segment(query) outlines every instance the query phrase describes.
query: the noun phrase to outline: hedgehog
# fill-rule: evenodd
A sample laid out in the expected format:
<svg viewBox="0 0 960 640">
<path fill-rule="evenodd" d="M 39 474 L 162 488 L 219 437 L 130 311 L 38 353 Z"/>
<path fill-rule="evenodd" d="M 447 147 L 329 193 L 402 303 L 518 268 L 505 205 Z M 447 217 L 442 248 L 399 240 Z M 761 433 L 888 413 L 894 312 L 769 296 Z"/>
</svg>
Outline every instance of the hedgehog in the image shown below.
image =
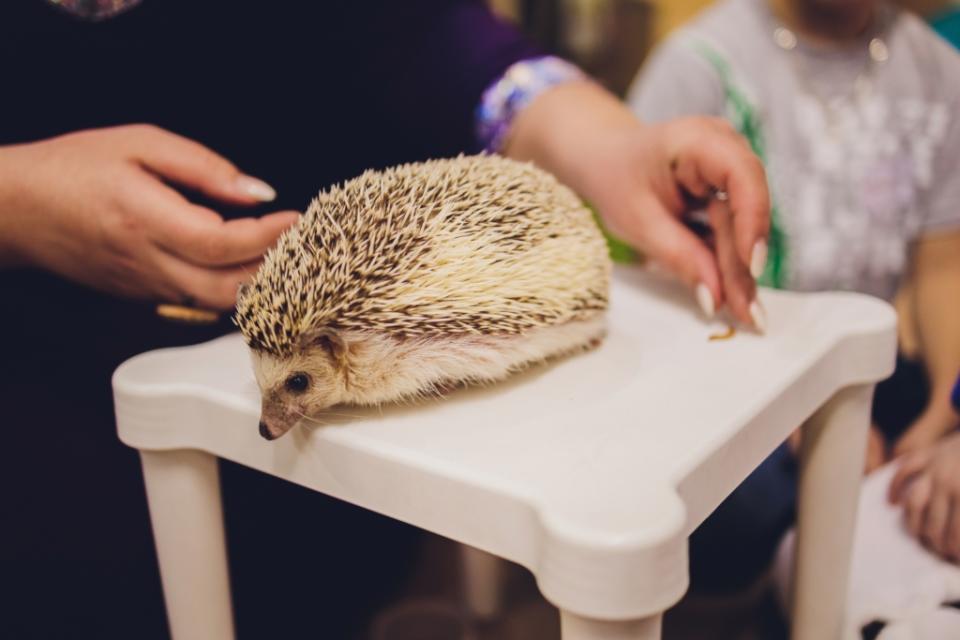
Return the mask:
<svg viewBox="0 0 960 640">
<path fill-rule="evenodd" d="M 272 441 L 303 421 L 321 423 L 323 413 L 336 404 L 377 405 L 437 394 L 463 384 L 495 382 L 532 364 L 599 345 L 604 335 L 611 266 L 606 243 L 589 210 L 572 191 L 539 168 L 492 154 L 406 164 L 380 171 L 371 170 L 317 195 L 298 224 L 288 230 L 268 253 L 251 282 L 239 288 L 235 321 L 251 351 L 254 373 L 262 398 L 260 435 Z"/>
</svg>

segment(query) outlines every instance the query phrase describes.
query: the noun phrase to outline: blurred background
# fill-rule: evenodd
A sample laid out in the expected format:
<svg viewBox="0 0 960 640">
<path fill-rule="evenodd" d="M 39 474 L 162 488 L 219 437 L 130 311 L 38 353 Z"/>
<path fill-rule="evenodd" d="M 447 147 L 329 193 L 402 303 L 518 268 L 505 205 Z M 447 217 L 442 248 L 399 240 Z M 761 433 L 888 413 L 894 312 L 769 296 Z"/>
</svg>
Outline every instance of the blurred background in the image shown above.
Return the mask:
<svg viewBox="0 0 960 640">
<path fill-rule="evenodd" d="M 690 19 L 698 12 L 712 3 L 707 0 L 490 0 L 489 4 L 501 16 L 520 26 L 527 34 L 542 46 L 578 63 L 618 95 L 623 96 L 648 52 L 670 32 Z M 898 4 L 926 18 L 932 17 L 958 3 L 947 0 L 900 0 Z"/>
</svg>

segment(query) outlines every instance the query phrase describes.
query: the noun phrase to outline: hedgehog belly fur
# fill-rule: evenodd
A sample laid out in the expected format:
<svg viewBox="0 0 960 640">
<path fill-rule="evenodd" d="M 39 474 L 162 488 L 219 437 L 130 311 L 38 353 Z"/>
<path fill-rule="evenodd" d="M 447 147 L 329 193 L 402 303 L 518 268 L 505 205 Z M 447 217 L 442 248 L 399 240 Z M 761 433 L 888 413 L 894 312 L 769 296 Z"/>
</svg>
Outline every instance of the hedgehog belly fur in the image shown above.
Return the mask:
<svg viewBox="0 0 960 640">
<path fill-rule="evenodd" d="M 345 390 L 342 400 L 346 404 L 373 405 L 431 395 L 448 383 L 481 383 L 501 380 L 518 371 L 549 359 L 581 351 L 597 344 L 607 332 L 604 314 L 598 314 L 590 318 L 534 329 L 520 335 L 474 335 L 399 341 L 385 334 L 356 334 L 344 337 L 353 346 L 351 383 Z"/>
</svg>

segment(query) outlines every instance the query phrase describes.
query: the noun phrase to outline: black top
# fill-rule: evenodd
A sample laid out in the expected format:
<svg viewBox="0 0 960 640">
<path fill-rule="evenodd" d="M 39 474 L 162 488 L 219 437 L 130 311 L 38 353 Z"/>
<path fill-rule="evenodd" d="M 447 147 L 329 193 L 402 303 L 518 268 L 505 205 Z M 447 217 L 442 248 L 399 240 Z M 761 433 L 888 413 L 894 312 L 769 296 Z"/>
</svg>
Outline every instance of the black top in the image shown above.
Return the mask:
<svg viewBox="0 0 960 640">
<path fill-rule="evenodd" d="M 318 190 L 370 168 L 475 150 L 471 121 L 482 90 L 513 62 L 536 53 L 515 31 L 493 19 L 481 2 L 465 0 L 391 0 L 360 2 L 301 0 L 148 0 L 126 13 L 99 23 L 84 22 L 42 0 L 0 0 L 0 145 L 36 140 L 80 129 L 138 122 L 152 123 L 205 144 L 277 189 L 278 200 L 256 211 L 305 208 Z M 123 359 L 153 348 L 202 341 L 233 329 L 228 320 L 212 328 L 177 325 L 156 317 L 153 305 L 109 297 L 40 271 L 0 271 L 0 469 L 7 482 L 0 482 L 0 589 L 6 596 L 0 621 L 0 638 L 163 638 L 163 612 L 136 454 L 116 441 L 109 376 Z M 358 603 L 391 584 L 389 566 L 412 556 L 396 550 L 398 530 L 357 510 L 341 510 L 313 493 L 225 464 L 223 482 L 240 638 L 344 637 L 370 616 Z M 214 204 L 225 215 L 239 215 Z"/>
<path fill-rule="evenodd" d="M 363 2 L 192 0 L 147 0 L 125 14 L 97 23 L 83 21 L 43 0 L 5 0 L 0 3 L 0 144 L 36 140 L 79 129 L 140 122 L 152 123 L 205 144 L 277 189 L 278 200 L 253 212 L 304 208 L 320 189 L 371 168 L 476 150 L 472 115 L 483 89 L 513 62 L 536 52 L 515 31 L 493 18 L 481 2 L 435 0 Z M 99 384 L 123 358 L 157 346 L 209 338 L 211 330 L 173 326 L 155 317 L 152 305 L 112 299 L 40 273 L 0 272 L 0 327 L 7 343 L 2 378 L 77 364 L 71 373 L 88 380 L 95 370 Z M 232 211 L 219 204 L 210 205 L 227 216 L 249 215 L 251 209 Z"/>
</svg>

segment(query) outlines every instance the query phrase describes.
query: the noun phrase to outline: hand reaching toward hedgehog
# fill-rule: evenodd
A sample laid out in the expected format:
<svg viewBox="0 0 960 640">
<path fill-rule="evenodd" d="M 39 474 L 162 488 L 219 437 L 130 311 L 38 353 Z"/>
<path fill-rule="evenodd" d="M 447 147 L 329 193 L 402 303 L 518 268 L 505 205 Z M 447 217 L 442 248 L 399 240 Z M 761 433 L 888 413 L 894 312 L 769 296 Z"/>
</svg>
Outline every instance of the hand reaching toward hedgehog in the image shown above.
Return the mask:
<svg viewBox="0 0 960 640">
<path fill-rule="evenodd" d="M 5 178 L 0 186 L 0 262 L 43 268 L 95 288 L 128 297 L 179 302 L 191 301 L 209 308 L 227 309 L 234 305 L 238 285 L 256 271 L 263 253 L 274 244 L 281 233 L 298 219 L 298 212 L 279 212 L 258 219 L 246 218 L 225 222 L 216 212 L 189 202 L 166 182 L 193 188 L 216 200 L 239 205 L 250 205 L 274 199 L 273 189 L 261 181 L 241 173 L 230 162 L 200 144 L 150 125 L 132 125 L 74 133 L 34 143 L 0 148 L 0 174 Z"/>
<path fill-rule="evenodd" d="M 19 263 L 44 268 L 95 288 L 130 297 L 191 302 L 218 309 L 231 308 L 237 287 L 255 271 L 264 253 L 297 218 L 296 212 L 280 212 L 258 219 L 248 218 L 226 222 L 212 210 L 189 202 L 165 182 L 191 187 L 215 199 L 242 205 L 272 200 L 272 189 L 257 179 L 241 174 L 230 162 L 199 144 L 153 126 L 137 125 L 79 132 L 36 143 L 0 148 L 0 174 L 7 178 L 0 187 L 4 216 L 0 217 L 0 263 Z M 515 159 L 532 160 L 555 175 L 596 206 L 609 228 L 688 283 L 708 316 L 725 304 L 736 318 L 763 331 L 766 322 L 752 276 L 762 269 L 769 223 L 769 202 L 762 165 L 746 144 L 723 120 L 694 117 L 645 127 L 615 98 L 590 82 L 570 82 L 543 93 L 518 115 L 504 154 Z M 716 243 L 709 247 L 681 222 L 691 197 L 706 200 Z M 726 201 L 708 197 L 718 190 L 729 195 Z"/>
<path fill-rule="evenodd" d="M 764 310 L 757 299 L 754 277 L 762 271 L 766 256 L 766 239 L 769 229 L 769 199 L 763 166 L 746 143 L 724 120 L 711 118 L 685 118 L 650 127 L 639 122 L 616 98 L 589 81 L 563 83 L 541 94 L 518 114 L 504 152 L 515 159 L 531 160 L 550 171 L 594 205 L 610 229 L 691 286 L 707 316 L 725 304 L 737 319 L 762 331 L 766 322 Z M 711 248 L 681 222 L 692 198 L 709 202 L 708 211 L 715 242 Z M 726 200 L 709 197 L 719 190 L 728 195 Z"/>
</svg>

